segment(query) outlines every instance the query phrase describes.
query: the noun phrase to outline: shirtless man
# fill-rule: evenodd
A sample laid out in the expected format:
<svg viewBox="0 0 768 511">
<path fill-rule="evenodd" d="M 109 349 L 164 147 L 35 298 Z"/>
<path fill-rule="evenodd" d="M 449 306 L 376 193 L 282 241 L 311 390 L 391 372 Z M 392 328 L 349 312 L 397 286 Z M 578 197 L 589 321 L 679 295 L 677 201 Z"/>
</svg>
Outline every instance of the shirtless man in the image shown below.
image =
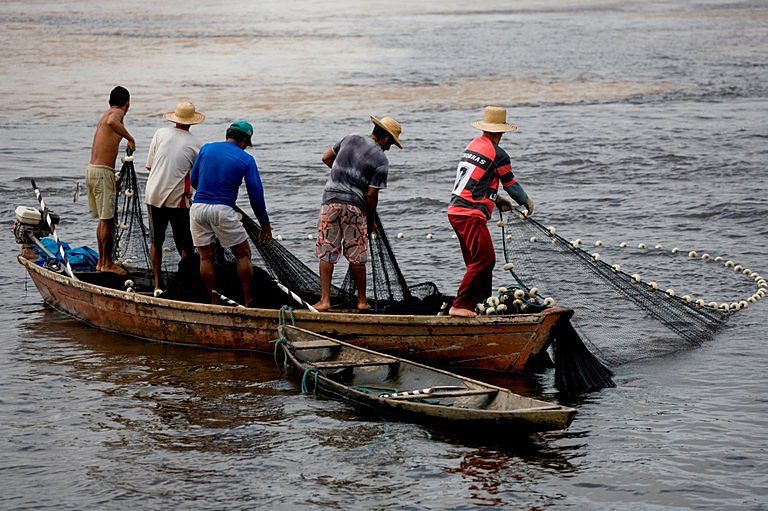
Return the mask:
<svg viewBox="0 0 768 511">
<path fill-rule="evenodd" d="M 127 271 L 112 261 L 113 238 L 115 225 L 114 218 L 116 206 L 116 180 L 114 168 L 121 140 L 125 137 L 129 149 L 135 151 L 135 141 L 123 125 L 123 119 L 130 106 L 130 96 L 127 89 L 117 85 L 111 92 L 109 102 L 110 107 L 102 116 L 98 123 L 92 145 L 91 159 L 86 171 L 87 191 L 91 215 L 99 220 L 97 231 L 99 258 L 96 270 L 126 275 Z"/>
</svg>

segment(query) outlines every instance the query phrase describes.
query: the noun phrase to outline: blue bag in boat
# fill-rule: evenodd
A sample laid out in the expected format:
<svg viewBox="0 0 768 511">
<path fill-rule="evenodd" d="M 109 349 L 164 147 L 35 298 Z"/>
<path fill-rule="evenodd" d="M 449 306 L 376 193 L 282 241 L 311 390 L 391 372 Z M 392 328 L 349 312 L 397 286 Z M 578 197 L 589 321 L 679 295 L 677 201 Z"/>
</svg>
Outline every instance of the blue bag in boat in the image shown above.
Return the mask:
<svg viewBox="0 0 768 511">
<path fill-rule="evenodd" d="M 94 271 L 98 262 L 98 253 L 87 246 L 78 247 L 73 249 L 67 243 L 62 241 L 62 246 L 72 269 L 75 271 Z M 40 240 L 41 242 L 49 252 L 56 255 L 56 261 L 63 263 L 55 240 L 49 236 Z M 38 247 L 34 249 L 40 257 L 36 262 L 37 265 L 44 266 L 46 262 L 53 260 Z"/>
</svg>

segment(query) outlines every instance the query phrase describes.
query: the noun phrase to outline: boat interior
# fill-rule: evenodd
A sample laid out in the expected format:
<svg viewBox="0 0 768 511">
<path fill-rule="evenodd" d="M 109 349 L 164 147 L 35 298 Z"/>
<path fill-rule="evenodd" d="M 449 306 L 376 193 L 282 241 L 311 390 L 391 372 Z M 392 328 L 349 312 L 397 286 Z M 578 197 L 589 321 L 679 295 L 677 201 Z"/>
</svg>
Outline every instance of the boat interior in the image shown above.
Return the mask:
<svg viewBox="0 0 768 511">
<path fill-rule="evenodd" d="M 197 303 L 209 303 L 208 296 L 199 274 L 199 260 L 197 254 L 187 261 L 179 262 L 178 271 L 163 271 L 161 275 L 165 286 L 162 298 Z M 129 276 L 93 271 L 75 271 L 77 279 L 99 286 L 117 290 L 126 290 L 129 286 L 133 292 L 152 297 L 154 289 L 154 279 L 152 271 L 146 268 L 128 266 Z M 279 288 L 270 274 L 259 266 L 253 265 L 252 289 L 255 302 L 253 306 L 258 308 L 277 309 L 285 305 L 290 305 L 296 308 L 303 308 Z M 424 300 L 415 299 L 409 302 L 397 303 L 387 303 L 380 301 L 374 305 L 375 310 L 370 312 L 384 312 L 392 314 L 436 315 L 444 307 L 443 302 L 451 303 L 453 297 L 441 295 Z M 216 265 L 217 291 L 237 303 L 243 303 L 242 288 L 233 262 L 224 262 Z M 335 312 L 359 312 L 354 306 L 354 302 L 337 289 L 332 292 L 334 305 L 331 309 Z M 309 303 L 319 300 L 319 295 L 311 290 L 293 290 Z"/>
<path fill-rule="evenodd" d="M 457 408 L 487 410 L 533 409 L 538 410 L 557 410 L 559 406 L 519 395 L 457 375 L 434 370 L 399 358 L 368 351 L 293 327 L 284 327 L 287 337 L 291 355 L 303 366 L 311 371 L 316 370 L 330 380 L 374 398 L 381 397 L 401 401 L 446 406 Z"/>
</svg>

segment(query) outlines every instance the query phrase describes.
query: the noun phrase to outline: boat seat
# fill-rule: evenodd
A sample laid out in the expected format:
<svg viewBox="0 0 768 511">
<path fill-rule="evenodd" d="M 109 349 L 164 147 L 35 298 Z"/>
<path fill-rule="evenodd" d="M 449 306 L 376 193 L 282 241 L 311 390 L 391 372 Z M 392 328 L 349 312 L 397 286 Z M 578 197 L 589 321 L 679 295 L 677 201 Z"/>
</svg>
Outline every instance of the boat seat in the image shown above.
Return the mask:
<svg viewBox="0 0 768 511">
<path fill-rule="evenodd" d="M 322 349 L 327 349 L 338 348 L 341 346 L 338 344 L 330 341 L 322 340 L 309 340 L 305 341 L 295 341 L 290 343 L 290 346 L 295 350 Z"/>
<path fill-rule="evenodd" d="M 311 366 L 320 369 L 329 369 L 353 367 L 395 365 L 399 364 L 399 361 L 391 359 L 380 358 L 378 359 L 366 359 L 343 361 L 336 361 L 314 362 L 310 363 Z"/>
</svg>

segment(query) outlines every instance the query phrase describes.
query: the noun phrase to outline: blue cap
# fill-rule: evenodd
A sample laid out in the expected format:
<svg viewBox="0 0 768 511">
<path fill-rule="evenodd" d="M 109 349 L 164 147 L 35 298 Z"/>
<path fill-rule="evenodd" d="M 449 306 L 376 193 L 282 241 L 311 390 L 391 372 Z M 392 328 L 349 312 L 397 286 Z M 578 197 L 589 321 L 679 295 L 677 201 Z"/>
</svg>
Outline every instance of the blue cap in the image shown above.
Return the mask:
<svg viewBox="0 0 768 511">
<path fill-rule="evenodd" d="M 253 128 L 251 124 L 245 121 L 238 121 L 233 123 L 229 126 L 229 130 L 233 130 L 241 132 L 248 136 L 247 146 L 252 146 L 251 140 L 250 140 L 253 134 Z"/>
</svg>

